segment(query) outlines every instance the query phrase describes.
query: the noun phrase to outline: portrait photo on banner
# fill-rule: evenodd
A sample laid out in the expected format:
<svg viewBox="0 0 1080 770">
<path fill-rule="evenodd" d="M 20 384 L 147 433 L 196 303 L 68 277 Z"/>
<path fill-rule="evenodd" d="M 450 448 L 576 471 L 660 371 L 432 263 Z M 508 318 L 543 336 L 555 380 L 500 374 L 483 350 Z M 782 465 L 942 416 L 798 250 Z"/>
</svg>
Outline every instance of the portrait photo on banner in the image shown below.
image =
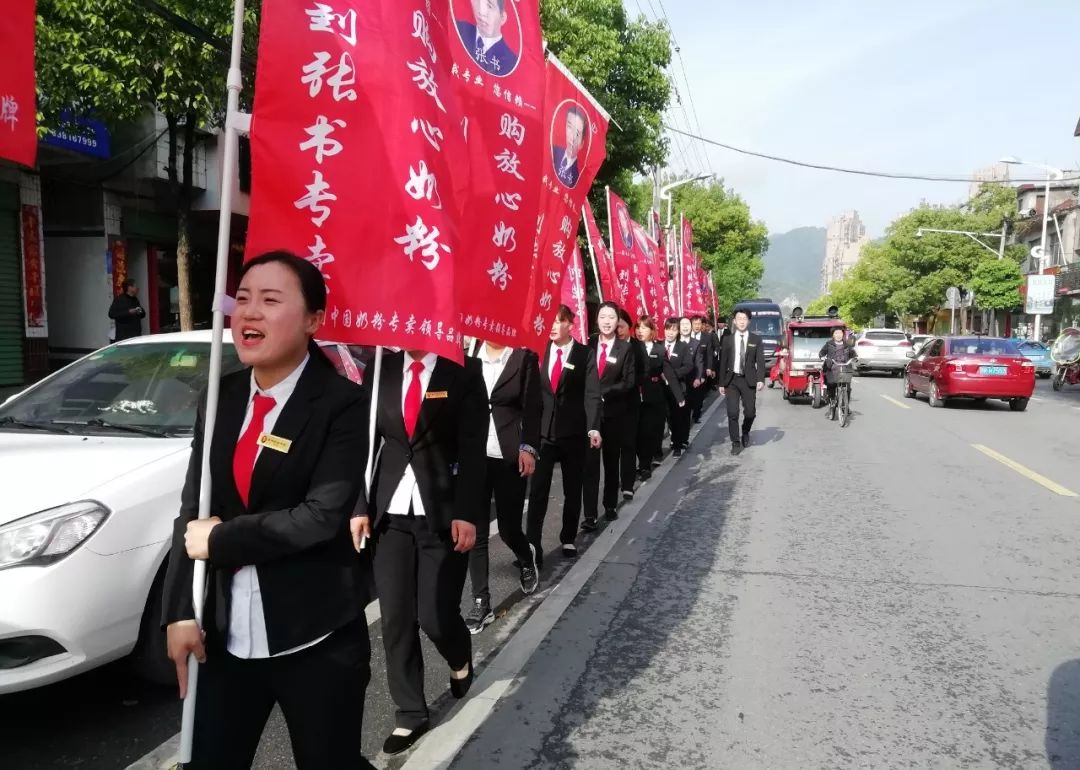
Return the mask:
<svg viewBox="0 0 1080 770">
<path fill-rule="evenodd" d="M 632 224 L 632 220 L 627 207 L 623 201 L 619 200 L 616 205 L 615 217 L 617 224 L 620 239 L 623 245 L 627 250 L 631 250 L 634 245 L 634 240 Z"/>
<path fill-rule="evenodd" d="M 567 99 L 562 102 L 554 112 L 550 129 L 551 155 L 555 176 L 564 187 L 572 189 L 577 186 L 583 169 L 588 162 L 594 128 L 589 119 L 587 110 L 575 100 Z"/>
<path fill-rule="evenodd" d="M 521 58 L 522 33 L 520 18 L 512 0 L 451 0 L 450 5 L 460 41 L 468 54 L 484 72 L 496 77 L 505 77 L 513 73 Z"/>
</svg>

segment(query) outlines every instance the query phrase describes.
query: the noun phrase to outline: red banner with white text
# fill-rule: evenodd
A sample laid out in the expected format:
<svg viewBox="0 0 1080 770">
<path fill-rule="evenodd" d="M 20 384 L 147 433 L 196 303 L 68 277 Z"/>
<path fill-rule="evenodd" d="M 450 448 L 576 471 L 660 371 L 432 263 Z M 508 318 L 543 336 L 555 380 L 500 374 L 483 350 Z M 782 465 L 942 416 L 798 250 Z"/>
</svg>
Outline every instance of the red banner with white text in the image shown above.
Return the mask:
<svg viewBox="0 0 1080 770">
<path fill-rule="evenodd" d="M 8 0 L 0 14 L 0 50 L 4 51 L 0 65 L 0 157 L 31 167 L 35 166 L 37 149 L 35 79 L 35 0 Z"/>
<path fill-rule="evenodd" d="M 319 337 L 349 343 L 423 349 L 459 361 L 463 359 L 461 318 L 455 296 L 455 262 L 460 256 L 460 225 L 470 173 L 459 105 L 451 83 L 449 45 L 454 23 L 445 6 L 418 0 L 331 0 L 280 0 L 263 5 L 252 129 L 253 180 L 246 259 L 272 249 L 290 249 L 319 267 L 328 285 L 327 317 Z"/>
<path fill-rule="evenodd" d="M 638 292 L 633 282 L 635 255 L 634 223 L 631 217 L 626 203 L 621 197 L 609 190 L 608 195 L 608 209 L 611 250 L 620 292 L 614 300 L 634 315 L 632 308 L 640 307 L 630 302 L 640 302 L 632 296 Z"/>
<path fill-rule="evenodd" d="M 472 179 L 462 227 L 462 248 L 456 259 L 459 304 L 466 334 L 510 346 L 529 344 L 532 335 L 525 334 L 523 309 L 527 306 L 532 283 L 535 227 L 540 205 L 540 183 L 546 136 L 544 122 L 545 66 L 538 1 L 449 0 L 452 83 L 464 113 Z"/>
<path fill-rule="evenodd" d="M 571 334 L 578 342 L 586 344 L 588 340 L 588 309 L 586 303 L 586 285 L 581 253 L 579 248 L 575 245 L 573 249 L 571 261 L 563 275 L 560 301 L 574 312 L 575 318 Z"/>
<path fill-rule="evenodd" d="M 541 204 L 534 247 L 536 266 L 525 318 L 530 330 L 530 347 L 542 352 L 557 308 L 554 301 L 575 246 L 582 205 L 597 173 L 606 156 L 607 116 L 564 70 L 554 57 L 550 57 L 546 67 L 544 157 L 540 196 Z"/>
<path fill-rule="evenodd" d="M 586 199 L 583 209 L 586 227 L 586 234 L 592 249 L 592 254 L 596 264 L 597 278 L 603 301 L 615 301 L 621 304 L 622 292 L 613 258 L 610 251 L 596 222 L 594 214 L 590 204 Z"/>
</svg>

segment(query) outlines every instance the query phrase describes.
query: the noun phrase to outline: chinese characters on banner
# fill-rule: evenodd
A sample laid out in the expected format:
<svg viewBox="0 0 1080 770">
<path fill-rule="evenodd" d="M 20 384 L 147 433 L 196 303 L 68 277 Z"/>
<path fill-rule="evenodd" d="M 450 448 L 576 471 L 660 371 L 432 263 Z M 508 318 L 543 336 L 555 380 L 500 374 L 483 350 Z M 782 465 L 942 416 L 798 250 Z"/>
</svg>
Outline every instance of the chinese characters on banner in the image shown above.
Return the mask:
<svg viewBox="0 0 1080 770">
<path fill-rule="evenodd" d="M 22 241 L 25 332 L 26 338 L 48 337 L 47 319 L 44 298 L 44 270 L 41 233 L 40 212 L 38 207 L 24 204 L 21 208 L 21 223 Z"/>
<path fill-rule="evenodd" d="M 662 287 L 661 276 L 663 267 L 657 244 L 640 224 L 634 221 L 632 225 L 635 237 L 634 262 L 634 272 L 632 278 L 634 285 L 634 292 L 640 296 L 641 315 L 648 315 L 661 324 L 668 315 L 668 306 Z M 630 303 L 633 307 L 635 297 L 631 296 Z"/>
<path fill-rule="evenodd" d="M 0 68 L 0 157 L 31 167 L 35 165 L 37 148 L 35 80 L 35 0 L 7 0 L 0 15 L 0 50 L 4 51 Z"/>
<path fill-rule="evenodd" d="M 612 299 L 628 310 L 634 316 L 634 309 L 639 307 L 640 297 L 634 299 L 633 294 L 640 294 L 633 282 L 635 251 L 633 224 L 627 205 L 618 195 L 608 189 L 608 205 L 611 248 L 620 294 Z"/>
<path fill-rule="evenodd" d="M 458 301 L 465 334 L 514 347 L 531 343 L 531 334 L 526 333 L 523 312 L 529 297 L 533 268 L 533 245 L 539 204 L 539 184 L 545 138 L 543 119 L 545 68 L 538 0 L 516 0 L 512 2 L 449 0 L 450 21 L 451 81 L 464 115 L 472 181 L 462 226 L 462 246 L 456 258 Z"/>
<path fill-rule="evenodd" d="M 681 275 L 680 280 L 680 296 L 681 315 L 688 315 L 704 314 L 706 310 L 701 292 L 697 257 L 693 252 L 693 230 L 690 221 L 680 216 L 681 223 L 680 260 Z"/>
<path fill-rule="evenodd" d="M 579 343 L 588 344 L 588 310 L 586 304 L 586 284 L 581 253 L 579 248 L 575 245 L 572 251 L 572 257 L 570 263 L 565 271 L 562 281 L 560 302 L 570 308 L 576 314 L 571 334 Z"/>
<path fill-rule="evenodd" d="M 127 277 L 126 241 L 118 239 L 111 244 L 113 291 L 113 296 L 119 296 L 123 291 L 123 285 Z"/>
<path fill-rule="evenodd" d="M 540 213 L 536 224 L 535 253 L 536 265 L 525 316 L 529 334 L 528 346 L 539 351 L 543 350 L 559 304 L 556 299 L 575 246 L 582 205 L 606 154 L 606 138 L 609 117 L 565 70 L 555 57 L 551 55 L 546 68 L 543 161 L 540 196 Z"/>
<path fill-rule="evenodd" d="M 621 303 L 623 295 L 618 279 L 614 261 L 595 219 L 591 206 L 586 199 L 583 209 L 583 216 L 585 220 L 587 236 L 599 275 L 596 277 L 599 283 L 603 299 Z"/>
<path fill-rule="evenodd" d="M 290 249 L 319 267 L 328 285 L 327 317 L 320 337 L 347 343 L 421 348 L 459 361 L 463 359 L 461 319 L 455 297 L 455 260 L 460 257 L 458 223 L 463 220 L 462 202 L 469 183 L 469 167 L 457 98 L 451 85 L 448 8 L 418 0 L 283 0 L 263 6 L 252 134 L 253 184 L 246 258 L 274 249 Z"/>
</svg>

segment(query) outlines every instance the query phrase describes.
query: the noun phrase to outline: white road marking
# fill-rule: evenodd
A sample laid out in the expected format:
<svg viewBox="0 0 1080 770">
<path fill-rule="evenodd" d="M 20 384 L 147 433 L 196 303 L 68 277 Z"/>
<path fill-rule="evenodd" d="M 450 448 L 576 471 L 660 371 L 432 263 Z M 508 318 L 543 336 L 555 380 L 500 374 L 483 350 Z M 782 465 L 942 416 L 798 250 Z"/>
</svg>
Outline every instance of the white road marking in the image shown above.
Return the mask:
<svg viewBox="0 0 1080 770">
<path fill-rule="evenodd" d="M 646 521 L 651 524 L 655 521 L 659 512 L 660 511 L 654 511 L 654 513 L 649 517 L 650 518 Z"/>
<path fill-rule="evenodd" d="M 1058 495 L 1068 497 L 1078 497 L 1076 493 L 1062 486 L 1040 474 L 983 445 L 973 444 L 973 448 L 1029 479 L 1037 483 Z"/>
<path fill-rule="evenodd" d="M 888 401 L 898 407 L 904 409 L 910 409 L 910 406 L 890 396 L 883 394 L 878 394 L 884 399 Z"/>
</svg>

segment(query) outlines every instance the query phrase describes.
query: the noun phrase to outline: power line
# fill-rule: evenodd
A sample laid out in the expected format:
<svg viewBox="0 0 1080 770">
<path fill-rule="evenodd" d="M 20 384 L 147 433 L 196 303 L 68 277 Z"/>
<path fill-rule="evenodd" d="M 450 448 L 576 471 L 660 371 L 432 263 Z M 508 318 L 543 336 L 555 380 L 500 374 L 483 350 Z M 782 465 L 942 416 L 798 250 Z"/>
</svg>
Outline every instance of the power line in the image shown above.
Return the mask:
<svg viewBox="0 0 1080 770">
<path fill-rule="evenodd" d="M 864 176 L 905 180 L 974 183 L 987 181 L 968 176 L 954 175 L 942 175 L 890 172 L 848 168 L 797 160 L 750 150 L 686 132 L 673 126 L 665 124 L 664 127 L 670 131 L 740 154 L 805 168 Z M 1045 183 L 1045 178 L 1039 179 L 1010 179 L 1009 182 L 1030 183 Z"/>
</svg>

